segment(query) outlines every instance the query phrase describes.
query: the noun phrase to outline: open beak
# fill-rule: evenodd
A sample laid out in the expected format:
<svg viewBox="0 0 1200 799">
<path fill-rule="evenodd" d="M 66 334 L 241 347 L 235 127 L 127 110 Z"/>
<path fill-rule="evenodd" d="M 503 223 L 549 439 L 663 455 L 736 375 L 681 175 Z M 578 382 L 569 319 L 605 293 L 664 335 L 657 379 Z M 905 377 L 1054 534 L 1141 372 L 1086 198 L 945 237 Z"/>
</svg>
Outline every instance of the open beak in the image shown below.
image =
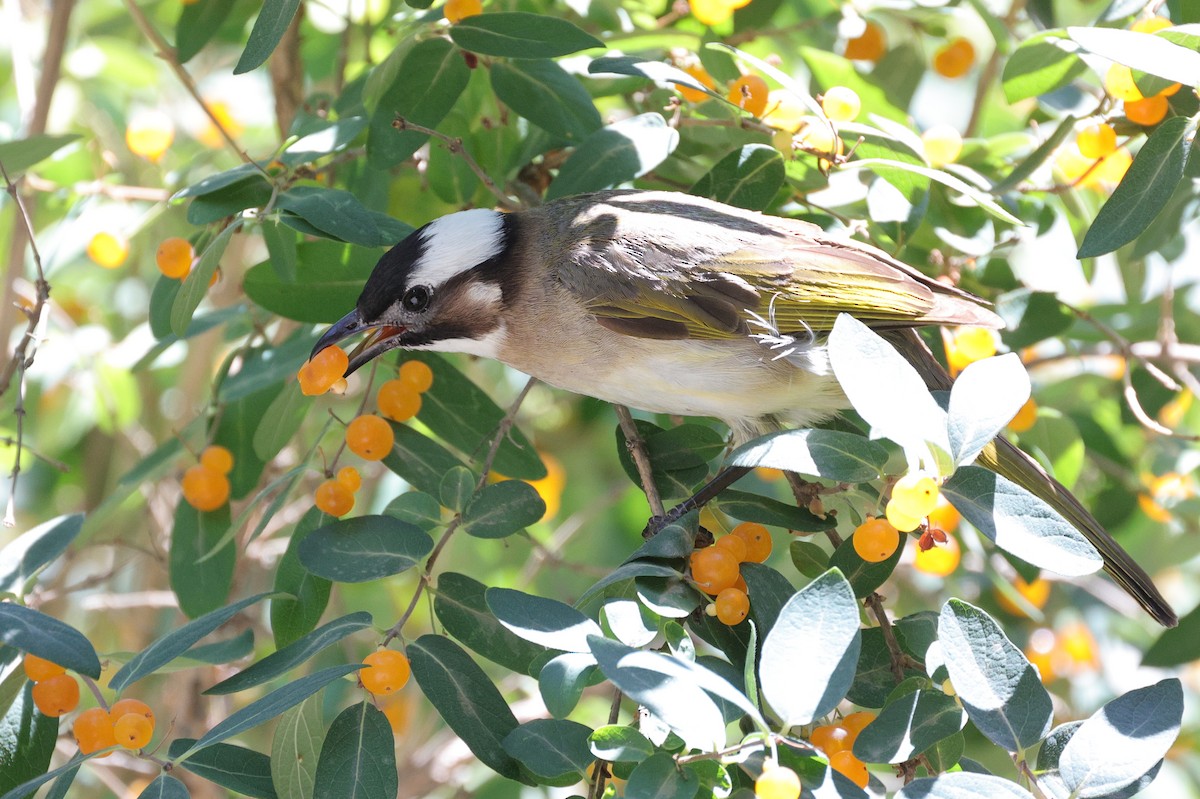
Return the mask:
<svg viewBox="0 0 1200 799">
<path fill-rule="evenodd" d="M 349 375 L 368 362 L 382 354 L 401 345 L 402 334 L 406 331 L 404 327 L 368 324 L 363 322 L 359 311 L 355 309 L 331 326 L 320 338 L 310 354 L 310 358 L 327 347 L 337 344 L 346 339 L 361 332 L 369 333 L 349 354 L 349 363 L 345 375 Z"/>
</svg>

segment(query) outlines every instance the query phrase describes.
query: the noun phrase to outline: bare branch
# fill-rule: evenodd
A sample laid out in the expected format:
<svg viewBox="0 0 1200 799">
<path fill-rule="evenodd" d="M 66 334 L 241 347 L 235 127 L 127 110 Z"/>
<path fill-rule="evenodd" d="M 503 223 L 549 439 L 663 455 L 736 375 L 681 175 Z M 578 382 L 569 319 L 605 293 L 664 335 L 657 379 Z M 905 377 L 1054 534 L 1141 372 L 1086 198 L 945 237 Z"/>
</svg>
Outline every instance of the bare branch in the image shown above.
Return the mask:
<svg viewBox="0 0 1200 799">
<path fill-rule="evenodd" d="M 440 142 L 452 153 L 462 158 L 472 171 L 488 190 L 496 197 L 498 206 L 507 211 L 519 210 L 522 206 L 520 202 L 508 197 L 484 170 L 479 165 L 464 147 L 461 139 L 448 136 L 433 129 L 414 123 L 398 115 L 391 125 L 398 131 L 410 130 L 427 135 Z"/>
</svg>

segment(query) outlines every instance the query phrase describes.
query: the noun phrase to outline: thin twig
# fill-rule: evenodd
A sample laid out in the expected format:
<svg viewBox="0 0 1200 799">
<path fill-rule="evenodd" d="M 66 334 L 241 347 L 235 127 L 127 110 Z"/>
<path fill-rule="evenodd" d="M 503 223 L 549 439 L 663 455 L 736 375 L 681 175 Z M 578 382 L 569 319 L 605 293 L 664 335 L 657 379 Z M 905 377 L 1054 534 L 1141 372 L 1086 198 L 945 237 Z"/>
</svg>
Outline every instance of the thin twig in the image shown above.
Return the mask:
<svg viewBox="0 0 1200 799">
<path fill-rule="evenodd" d="M 49 457 L 30 448 L 24 448 L 33 456 L 45 463 L 59 472 L 66 473 L 70 471 L 70 467 L 63 462 Z M 8 436 L 0 437 L 0 445 L 12 447 L 13 446 L 21 446 L 20 442 L 13 438 Z"/>
<path fill-rule="evenodd" d="M 66 187 L 71 193 L 82 196 L 102 196 L 125 201 L 142 201 L 154 203 L 166 202 L 173 192 L 165 188 L 135 186 L 107 183 L 100 180 L 78 182 Z M 65 188 L 51 181 L 31 174 L 26 174 L 24 179 L 27 187 L 40 192 L 54 192 Z"/>
<path fill-rule="evenodd" d="M 599 799 L 604 793 L 605 783 L 610 773 L 608 767 L 610 762 L 602 759 L 597 759 L 592 783 L 589 790 L 588 799 Z M 619 719 L 620 708 L 623 697 L 621 690 L 614 687 L 613 699 L 610 706 L 608 725 L 615 725 Z"/>
<path fill-rule="evenodd" d="M 629 409 L 622 405 L 614 405 L 627 447 L 638 471 L 641 482 L 653 515 L 659 517 L 665 516 L 665 508 L 653 479 L 653 472 L 645 444 L 638 431 Z"/>
<path fill-rule="evenodd" d="M 498 206 L 507 211 L 513 211 L 520 210 L 522 206 L 520 202 L 507 196 L 492 179 L 479 165 L 465 148 L 461 138 L 451 137 L 430 128 L 419 125 L 408 120 L 401 116 L 397 116 L 392 123 L 393 128 L 399 131 L 410 130 L 427 135 L 443 144 L 452 153 L 462 158 L 467 165 L 489 191 L 496 197 Z"/>
</svg>

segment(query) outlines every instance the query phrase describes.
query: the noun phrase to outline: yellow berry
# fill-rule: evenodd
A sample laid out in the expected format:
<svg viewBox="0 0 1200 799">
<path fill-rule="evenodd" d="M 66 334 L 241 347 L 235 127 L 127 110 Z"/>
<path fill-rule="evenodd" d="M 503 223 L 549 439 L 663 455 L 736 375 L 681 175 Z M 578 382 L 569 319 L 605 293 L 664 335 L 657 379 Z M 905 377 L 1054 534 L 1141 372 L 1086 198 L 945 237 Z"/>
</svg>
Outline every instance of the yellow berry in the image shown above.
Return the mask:
<svg viewBox="0 0 1200 799">
<path fill-rule="evenodd" d="M 748 4 L 749 0 L 689 0 L 690 9 L 695 18 L 703 24 L 711 26 L 723 23 L 730 18 L 735 10 Z"/>
<path fill-rule="evenodd" d="M 1117 137 L 1114 128 L 1109 124 L 1102 122 L 1097 122 L 1089 125 L 1078 132 L 1076 142 L 1080 152 L 1085 158 L 1094 159 L 1104 157 L 1115 150 L 1117 146 Z"/>
<path fill-rule="evenodd" d="M 394 433 L 390 425 L 380 416 L 366 414 L 357 417 L 347 425 L 345 436 L 347 446 L 352 452 L 366 460 L 381 460 L 391 452 L 394 444 Z"/>
<path fill-rule="evenodd" d="M 933 61 L 933 67 L 936 72 L 944 77 L 953 79 L 961 77 L 969 71 L 975 60 L 975 50 L 971 42 L 965 38 L 959 37 L 948 42 L 935 53 Z"/>
<path fill-rule="evenodd" d="M 1105 75 L 1104 84 L 1107 93 L 1116 98 L 1128 102 L 1144 99 L 1133 78 L 1131 68 L 1121 64 L 1112 64 Z"/>
<path fill-rule="evenodd" d="M 1155 32 L 1172 26 L 1173 24 L 1170 20 L 1163 17 L 1155 16 L 1150 16 L 1137 21 L 1129 28 L 1133 31 L 1151 34 Z"/>
<path fill-rule="evenodd" d="M 933 510 L 928 514 L 928 521 L 931 528 L 939 529 L 947 533 L 953 532 L 957 527 L 962 517 L 957 510 L 944 496 L 939 494 L 937 503 Z"/>
<path fill-rule="evenodd" d="M 1016 591 L 1028 604 L 1037 609 L 1042 609 L 1048 601 L 1051 591 L 1051 583 L 1043 578 L 1037 578 L 1031 583 L 1018 576 L 1012 581 L 1012 586 Z M 1002 609 L 1015 616 L 1027 618 L 1029 614 L 1018 604 L 998 589 L 995 593 L 995 598 Z"/>
<path fill-rule="evenodd" d="M 196 509 L 202 511 L 212 511 L 224 505 L 229 498 L 231 487 L 228 478 L 223 474 L 203 464 L 197 464 L 186 471 L 181 482 L 182 493 L 186 501 Z"/>
<path fill-rule="evenodd" d="M 930 476 L 917 472 L 910 472 L 898 480 L 892 488 L 891 501 L 896 506 L 896 510 L 909 516 L 924 518 L 936 507 L 940 493 L 937 482 Z"/>
<path fill-rule="evenodd" d="M 125 135 L 127 146 L 132 153 L 155 163 L 159 161 L 172 144 L 174 136 L 174 124 L 167 115 L 159 111 L 143 111 L 135 115 L 128 124 Z"/>
<path fill-rule="evenodd" d="M 942 544 L 936 544 L 927 549 L 918 548 L 915 556 L 913 565 L 916 570 L 935 576 L 944 577 L 952 574 L 957 567 L 961 559 L 961 548 L 954 536 L 948 536 L 946 542 Z"/>
<path fill-rule="evenodd" d="M 927 161 L 934 167 L 940 167 L 955 161 L 961 153 L 963 146 L 963 141 L 961 136 L 955 128 L 949 125 L 936 125 L 925 131 L 921 137 L 924 147 Z"/>
<path fill-rule="evenodd" d="M 822 100 L 822 108 L 829 119 L 835 122 L 846 122 L 851 121 L 857 117 L 861 109 L 861 101 L 855 90 L 842 86 L 834 86 L 824 93 Z"/>
<path fill-rule="evenodd" d="M 764 766 L 764 770 L 755 782 L 754 791 L 757 799 L 796 799 L 800 796 L 801 784 L 798 775 L 790 768 L 772 763 L 769 767 Z"/>
<path fill-rule="evenodd" d="M 900 532 L 910 532 L 915 530 L 920 526 L 922 517 L 912 515 L 907 513 L 893 502 L 889 501 L 885 507 L 885 515 L 888 523 Z"/>
<path fill-rule="evenodd" d="M 730 102 L 756 117 L 761 116 L 766 109 L 769 92 L 766 82 L 760 77 L 756 75 L 742 75 L 730 87 L 727 97 Z"/>
<path fill-rule="evenodd" d="M 389 649 L 382 649 L 368 655 L 362 662 L 368 667 L 359 671 L 359 679 L 365 689 L 376 695 L 388 695 L 403 688 L 410 678 L 411 668 L 408 660 L 403 653 Z"/>
<path fill-rule="evenodd" d="M 875 23 L 868 21 L 864 32 L 858 37 L 848 40 L 843 55 L 848 59 L 876 62 L 886 53 L 886 43 L 883 29 Z"/>
<path fill-rule="evenodd" d="M 86 249 L 88 257 L 101 267 L 113 269 L 122 265 L 128 257 L 129 251 L 129 244 L 123 237 L 109 232 L 99 232 L 92 237 L 88 244 Z"/>
<path fill-rule="evenodd" d="M 447 0 L 443 9 L 444 17 L 452 24 L 456 24 L 468 17 L 478 15 L 482 13 L 482 5 L 481 0 Z"/>
<path fill-rule="evenodd" d="M 857 527 L 852 536 L 853 547 L 860 558 L 868 562 L 881 562 L 891 557 L 899 545 L 900 537 L 897 528 L 887 520 L 873 517 L 869 517 Z"/>
</svg>

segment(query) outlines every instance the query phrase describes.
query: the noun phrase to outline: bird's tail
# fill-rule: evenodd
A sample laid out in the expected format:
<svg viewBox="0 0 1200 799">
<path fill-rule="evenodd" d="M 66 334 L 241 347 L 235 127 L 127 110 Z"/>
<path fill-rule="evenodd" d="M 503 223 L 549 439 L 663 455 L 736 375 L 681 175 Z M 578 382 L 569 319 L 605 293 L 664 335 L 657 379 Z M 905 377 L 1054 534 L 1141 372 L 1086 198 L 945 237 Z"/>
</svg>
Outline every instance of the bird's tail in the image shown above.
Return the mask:
<svg viewBox="0 0 1200 799">
<path fill-rule="evenodd" d="M 1106 572 L 1158 622 L 1167 627 L 1174 627 L 1178 622 L 1177 616 L 1148 575 L 1075 497 L 1071 492 L 1044 471 L 1036 461 L 1003 437 L 997 437 L 979 456 L 978 463 L 1026 489 L 1049 505 L 1071 523 L 1100 552 Z M 953 381 L 914 330 L 895 330 L 883 334 L 907 356 L 932 390 L 948 390 Z"/>
</svg>

